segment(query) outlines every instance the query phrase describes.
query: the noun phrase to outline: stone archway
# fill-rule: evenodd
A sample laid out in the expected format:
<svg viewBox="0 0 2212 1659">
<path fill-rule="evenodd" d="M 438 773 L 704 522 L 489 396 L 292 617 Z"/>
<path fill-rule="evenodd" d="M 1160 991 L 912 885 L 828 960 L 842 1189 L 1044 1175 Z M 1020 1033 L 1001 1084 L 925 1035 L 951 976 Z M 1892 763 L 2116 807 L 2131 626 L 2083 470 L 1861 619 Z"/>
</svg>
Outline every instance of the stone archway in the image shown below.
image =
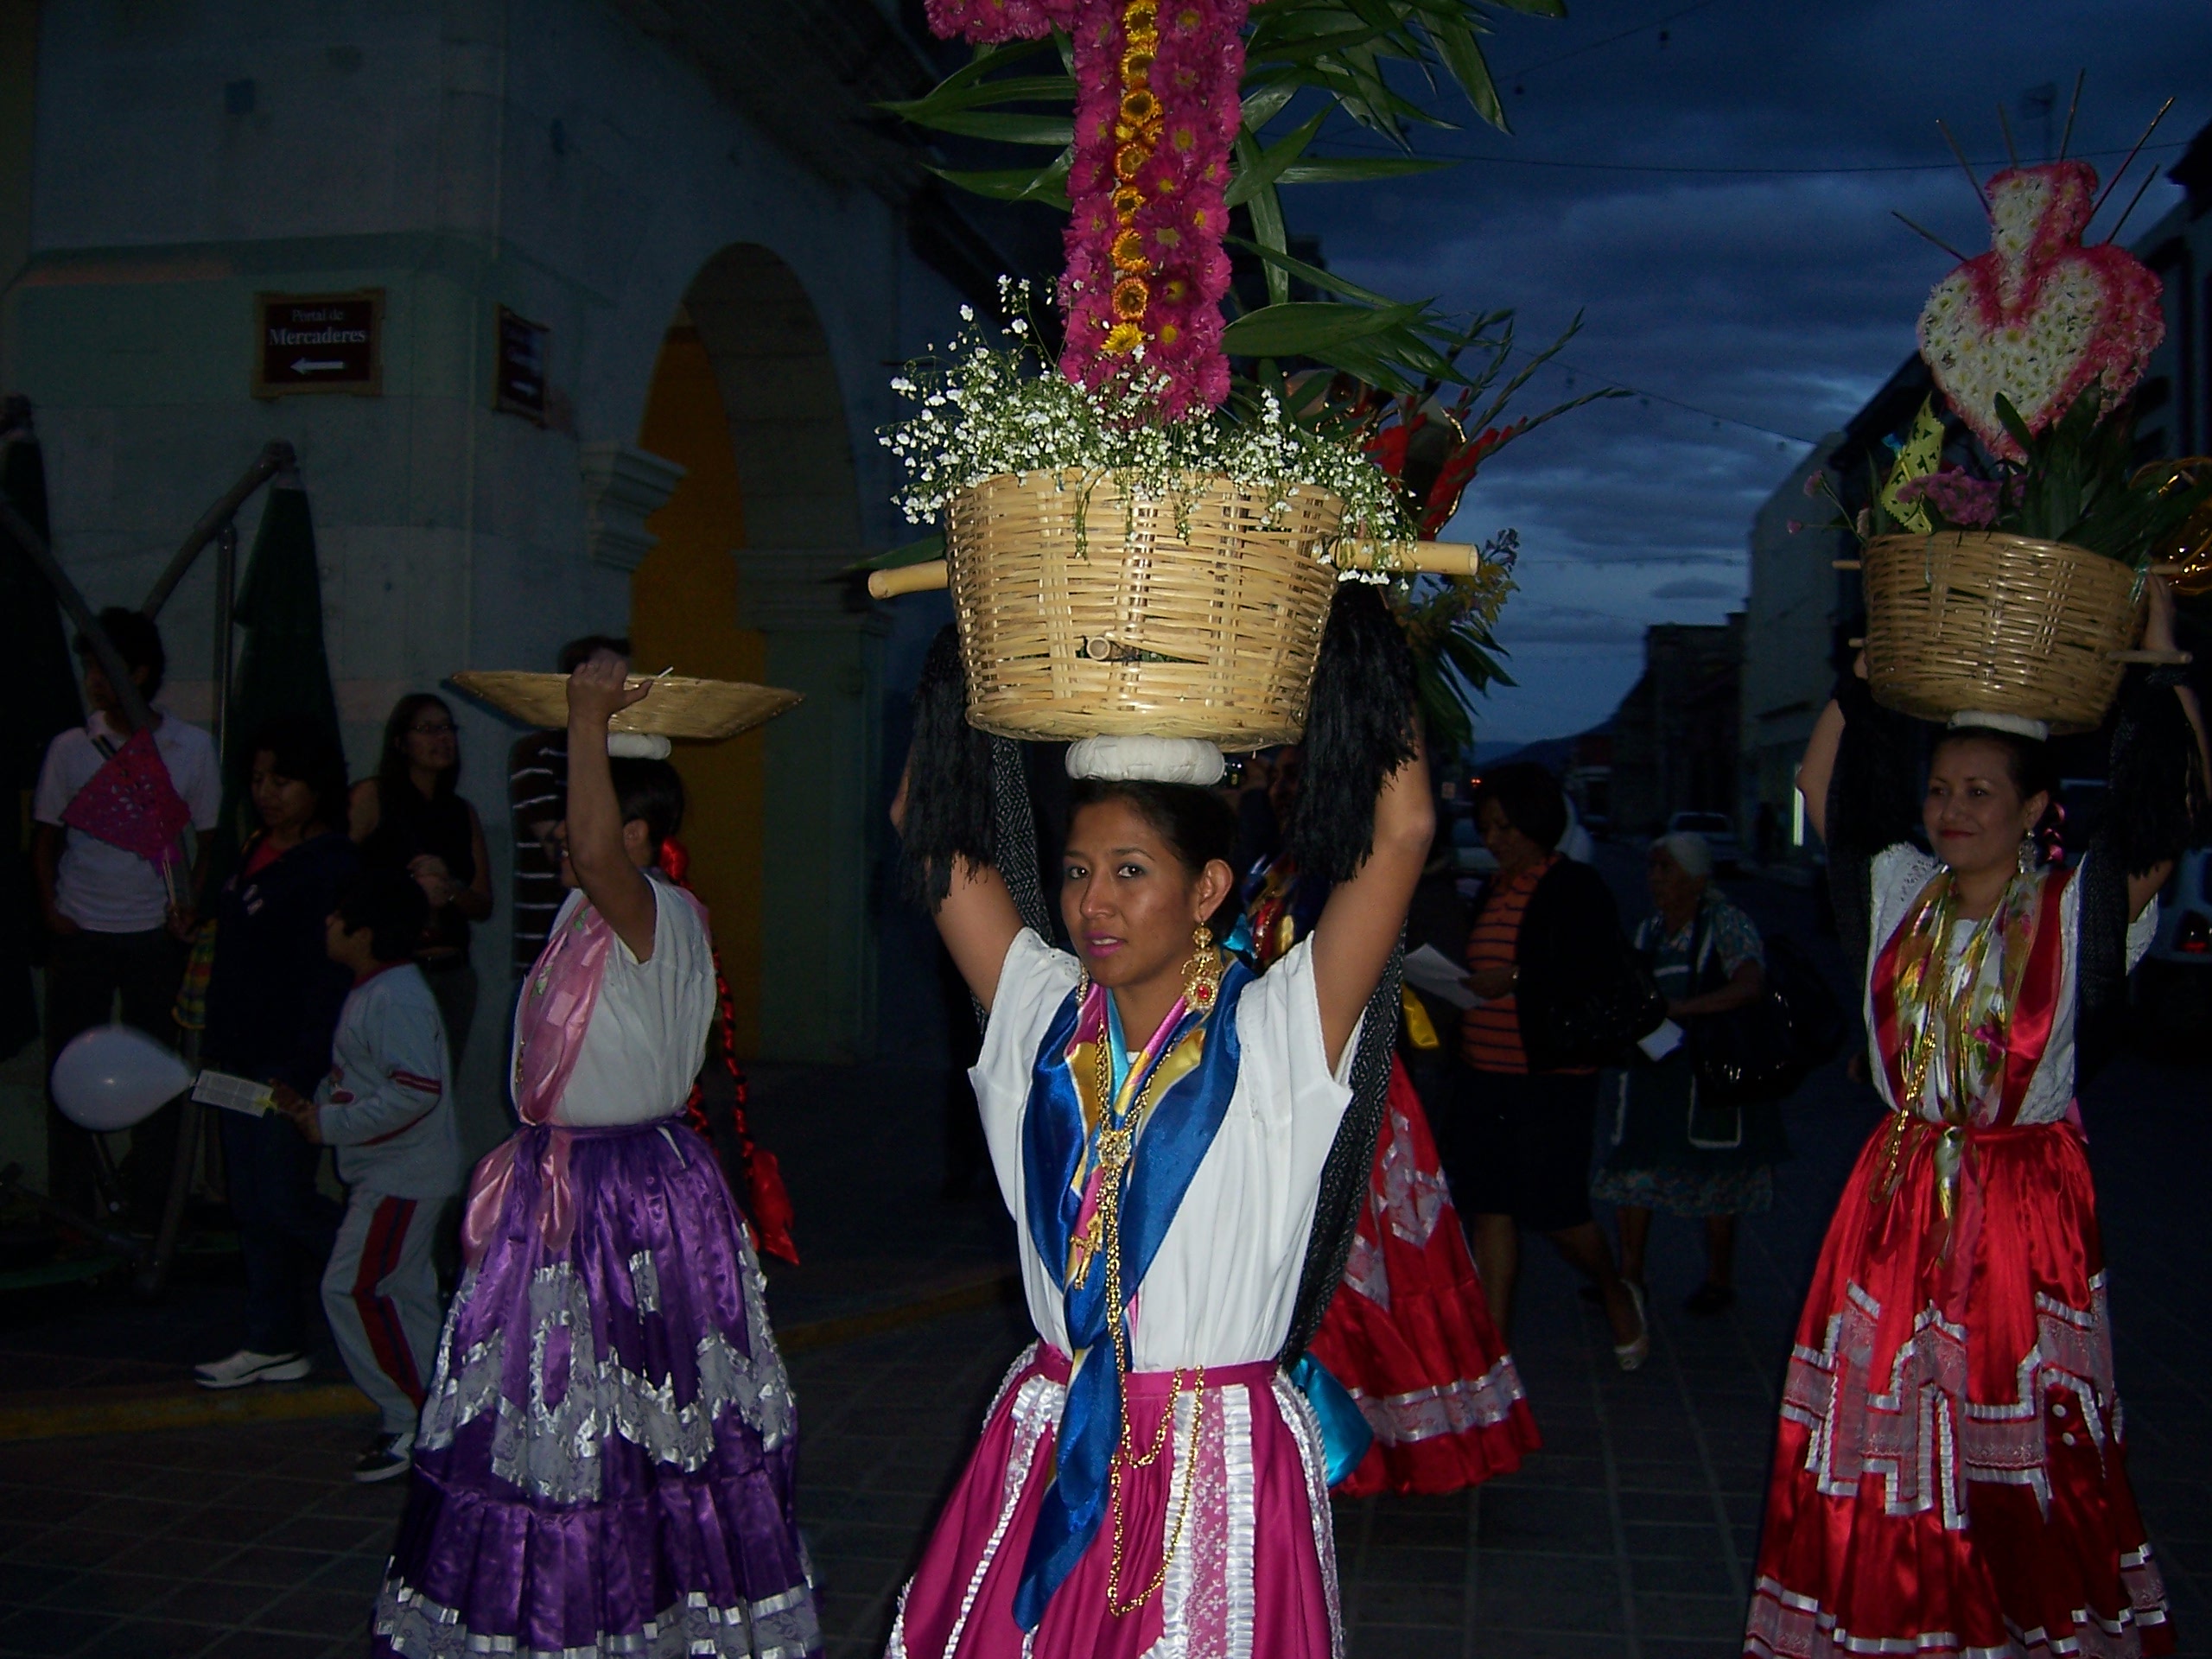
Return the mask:
<svg viewBox="0 0 2212 1659">
<path fill-rule="evenodd" d="M 716 925 L 747 1046 L 767 1060 L 848 1061 L 874 1055 L 877 978 L 871 875 L 881 836 L 869 808 L 879 764 L 880 619 L 852 605 L 836 574 L 861 555 L 861 516 L 849 429 L 827 336 L 809 296 L 790 268 L 769 249 L 741 243 L 716 252 L 692 279 L 660 353 L 639 443 L 648 451 L 686 450 L 695 469 L 648 524 L 664 538 L 632 578 L 632 612 L 642 658 L 656 630 L 727 674 L 739 672 L 802 692 L 806 702 L 722 757 L 700 761 L 702 804 L 737 817 L 712 836 L 731 861 L 748 865 L 723 901 L 731 925 Z M 719 417 L 726 454 L 703 449 L 700 423 Z"/>
</svg>

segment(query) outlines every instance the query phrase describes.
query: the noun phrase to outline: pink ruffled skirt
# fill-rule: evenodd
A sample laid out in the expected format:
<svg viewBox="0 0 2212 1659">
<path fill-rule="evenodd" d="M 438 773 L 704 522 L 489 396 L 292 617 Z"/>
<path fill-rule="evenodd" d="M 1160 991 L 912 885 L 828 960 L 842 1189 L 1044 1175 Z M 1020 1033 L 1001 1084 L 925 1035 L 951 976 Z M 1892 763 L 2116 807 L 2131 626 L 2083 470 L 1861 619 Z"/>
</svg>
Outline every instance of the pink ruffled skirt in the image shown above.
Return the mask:
<svg viewBox="0 0 2212 1659">
<path fill-rule="evenodd" d="M 1271 1361 L 1206 1370 L 1202 1406 L 1189 1371 L 1173 1408 L 1173 1455 L 1123 1471 L 1120 1594 L 1128 1602 L 1167 1567 L 1158 1590 L 1137 1610 L 1118 1617 L 1107 1605 L 1115 1529 L 1110 1515 L 1052 1600 L 1028 1649 L 1012 1609 L 1039 1509 L 1050 1482 L 1070 1360 L 1041 1342 L 1017 1361 L 990 1410 L 982 1438 L 906 1590 L 887 1653 L 893 1659 L 1133 1659 L 1155 1652 L 1187 1659 L 1325 1659 L 1342 1649 L 1332 1523 L 1319 1437 L 1306 1405 Z M 1169 1408 L 1174 1373 L 1133 1373 L 1127 1380 L 1132 1440 L 1141 1455 L 1156 1443 Z"/>
</svg>

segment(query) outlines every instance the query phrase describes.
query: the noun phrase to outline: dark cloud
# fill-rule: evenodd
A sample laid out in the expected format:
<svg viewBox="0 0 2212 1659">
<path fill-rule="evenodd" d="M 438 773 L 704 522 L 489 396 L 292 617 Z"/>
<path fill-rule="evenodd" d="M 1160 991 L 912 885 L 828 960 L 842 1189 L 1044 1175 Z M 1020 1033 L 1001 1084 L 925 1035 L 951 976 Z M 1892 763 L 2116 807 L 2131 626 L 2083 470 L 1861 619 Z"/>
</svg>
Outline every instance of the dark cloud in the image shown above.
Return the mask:
<svg viewBox="0 0 2212 1659">
<path fill-rule="evenodd" d="M 1669 601 L 1719 600 L 1736 603 L 1743 598 L 1742 584 L 1703 578 L 1683 578 L 1661 584 L 1650 590 L 1652 598 Z"/>
<path fill-rule="evenodd" d="M 1486 736 L 1532 738 L 1583 728 L 1603 717 L 1639 671 L 1641 629 L 1652 621 L 1713 621 L 1742 601 L 1751 516 L 1815 440 L 1847 419 L 1912 349 L 1913 319 L 1951 260 L 1891 217 L 1901 211 L 1969 254 L 1986 245 L 1979 210 L 1934 125 L 1943 116 L 1986 175 L 2004 152 L 1995 111 L 2004 103 L 2028 159 L 2042 156 L 2042 124 L 2017 114 L 2021 93 L 2044 82 L 2060 87 L 2059 122 L 2077 67 L 2088 73 L 2073 152 L 2125 149 L 2167 94 L 2179 98 L 2158 140 L 2178 143 L 2212 118 L 2212 8 L 2197 0 L 2025 0 L 2023 3 L 1802 5 L 1724 0 L 1656 29 L 1546 67 L 1526 68 L 1676 8 L 1660 0 L 1586 0 L 1565 23 L 1500 14 L 1490 54 L 1516 130 L 1510 138 L 1478 128 L 1433 136 L 1424 146 L 1483 157 L 1449 172 L 1383 185 L 1300 188 L 1285 193 L 1294 227 L 1319 234 L 1331 267 L 1386 293 L 1435 296 L 1448 308 L 1516 308 L 1524 346 L 1545 343 L 1581 313 L 1583 331 L 1517 402 L 1522 414 L 1605 383 L 1633 386 L 1640 395 L 1579 410 L 1503 452 L 1471 488 L 1453 533 L 1471 540 L 1511 524 L 1522 535 L 1522 586 L 1500 628 L 1520 690 L 1499 693 L 1486 713 Z M 1934 171 L 1775 175 L 1580 170 L 1518 165 L 1516 159 L 1698 167 L 1934 167 Z M 2129 221 L 2130 235 L 2149 227 L 2178 197 L 2161 178 Z"/>
</svg>

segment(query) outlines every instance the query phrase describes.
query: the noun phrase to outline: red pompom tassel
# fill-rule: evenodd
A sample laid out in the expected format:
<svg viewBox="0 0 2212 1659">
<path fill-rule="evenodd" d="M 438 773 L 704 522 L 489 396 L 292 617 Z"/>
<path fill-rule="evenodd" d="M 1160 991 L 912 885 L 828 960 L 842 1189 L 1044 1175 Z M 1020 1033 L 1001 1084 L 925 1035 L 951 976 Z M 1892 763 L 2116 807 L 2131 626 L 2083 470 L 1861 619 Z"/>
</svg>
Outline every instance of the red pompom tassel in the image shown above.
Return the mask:
<svg viewBox="0 0 2212 1659">
<path fill-rule="evenodd" d="M 734 1003 L 716 949 L 713 953 L 721 1057 L 734 1084 L 732 1122 L 739 1149 L 746 1191 L 744 1199 L 760 1249 L 796 1266 L 800 1262 L 791 1231 L 795 1215 L 775 1155 L 754 1143 L 747 1120 L 749 1086 L 734 1054 Z M 689 853 L 680 842 L 671 836 L 663 842 L 660 862 L 664 873 L 688 887 Z M 703 1110 L 703 1088 L 696 1083 L 685 1110 L 688 1123 L 712 1145 L 711 1129 Z"/>
</svg>

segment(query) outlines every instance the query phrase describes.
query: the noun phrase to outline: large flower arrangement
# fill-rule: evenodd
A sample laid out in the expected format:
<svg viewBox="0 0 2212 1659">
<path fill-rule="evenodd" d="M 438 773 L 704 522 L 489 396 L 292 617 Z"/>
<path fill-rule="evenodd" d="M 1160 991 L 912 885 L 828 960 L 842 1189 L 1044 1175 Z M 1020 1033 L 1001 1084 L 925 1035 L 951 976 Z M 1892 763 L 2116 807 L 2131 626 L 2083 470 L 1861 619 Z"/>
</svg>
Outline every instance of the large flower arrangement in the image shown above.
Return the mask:
<svg viewBox="0 0 2212 1659">
<path fill-rule="evenodd" d="M 1514 346 L 1506 313 L 1454 321 L 1425 303 L 1397 304 L 1292 256 L 1278 192 L 1291 184 L 1386 178 L 1445 164 L 1411 155 L 1408 129 L 1444 119 L 1398 89 L 1421 80 L 1456 92 L 1483 120 L 1507 125 L 1478 41 L 1485 14 L 1471 0 L 925 0 L 931 28 L 976 46 L 976 57 L 924 99 L 891 107 L 938 134 L 1052 150 L 1049 162 L 996 170 L 936 169 L 952 184 L 1000 200 L 1066 208 L 1065 266 L 1055 293 L 1062 330 L 1053 362 L 1020 293 L 1003 294 L 1004 330 L 968 322 L 950 348 L 911 365 L 894 382 L 912 412 L 881 435 L 907 473 L 898 502 L 912 523 L 931 522 L 960 491 L 1001 474 L 1052 471 L 1084 481 L 1112 477 L 1127 497 L 1174 501 L 1197 476 L 1224 477 L 1282 502 L 1301 487 L 1326 490 L 1346 503 L 1339 574 L 1389 582 L 1403 567 L 1382 548 L 1439 535 L 1480 465 L 1504 444 L 1587 396 L 1535 417 L 1506 421 L 1502 409 L 1550 351 L 1504 376 Z M 1397 579 L 1391 597 L 1416 645 L 1433 735 L 1465 741 L 1467 697 L 1502 676 L 1491 627 L 1512 587 L 1510 531 L 1491 542 L 1476 577 Z M 1343 116 L 1400 148 L 1393 157 L 1311 154 L 1331 116 Z M 1263 274 L 1266 303 L 1238 306 L 1228 250 L 1232 214 L 1241 216 Z M 932 536 L 874 562 L 880 567 L 934 559 L 942 543 Z M 1560 16 L 1563 0 L 1501 0 L 1514 10 Z M 1061 73 L 1037 73 L 1036 54 L 1056 48 Z M 1293 297 L 1294 281 L 1327 298 Z"/>
<path fill-rule="evenodd" d="M 925 98 L 889 106 L 916 124 L 945 135 L 1052 150 L 1046 164 L 993 170 L 937 169 L 953 184 L 996 199 L 1066 207 L 1065 265 L 1057 294 L 1066 327 L 1058 367 L 1067 378 L 1095 391 L 1130 378 L 1142 384 L 1150 417 L 1166 423 L 1203 416 L 1232 400 L 1232 360 L 1312 359 L 1402 395 L 1428 378 L 1458 378 L 1447 355 L 1460 330 L 1425 304 L 1400 305 L 1332 278 L 1290 256 L 1278 191 L 1289 184 L 1379 179 L 1445 164 L 1411 156 L 1408 127 L 1444 118 L 1395 88 L 1394 65 L 1457 91 L 1482 119 L 1507 124 L 1479 45 L 1484 12 L 1473 0 L 1271 0 L 1255 8 L 1247 0 L 927 0 L 931 28 L 977 46 L 977 56 Z M 1268 302 L 1227 321 L 1230 219 L 1240 208 L 1250 224 L 1252 250 L 1265 264 Z M 1343 115 L 1408 152 L 1393 157 L 1310 155 L 1331 115 Z M 1507 0 L 1514 10 L 1563 16 L 1562 0 Z M 1057 47 L 1064 73 L 1033 73 L 1034 54 Z M 1272 139 L 1267 130 L 1304 96 L 1301 123 Z M 1329 302 L 1291 300 L 1294 277 L 1331 293 Z"/>
<path fill-rule="evenodd" d="M 2193 486 L 2167 472 L 2138 473 L 2133 450 L 2132 395 L 2164 334 L 2159 281 L 2121 246 L 2082 244 L 2096 200 L 2097 174 L 2083 162 L 2066 161 L 2007 168 L 1990 179 L 1984 193 L 1993 247 L 1961 264 L 1936 286 L 1917 322 L 1919 349 L 1946 406 L 1972 441 L 1955 440 L 1931 397 L 1885 473 L 1869 480 L 1867 505 L 1840 520 L 1863 539 L 1904 531 L 1990 530 L 2073 545 L 2145 567 L 2212 494 L 2212 477 Z M 1815 474 L 1806 489 L 1844 505 L 1834 483 Z"/>
</svg>

